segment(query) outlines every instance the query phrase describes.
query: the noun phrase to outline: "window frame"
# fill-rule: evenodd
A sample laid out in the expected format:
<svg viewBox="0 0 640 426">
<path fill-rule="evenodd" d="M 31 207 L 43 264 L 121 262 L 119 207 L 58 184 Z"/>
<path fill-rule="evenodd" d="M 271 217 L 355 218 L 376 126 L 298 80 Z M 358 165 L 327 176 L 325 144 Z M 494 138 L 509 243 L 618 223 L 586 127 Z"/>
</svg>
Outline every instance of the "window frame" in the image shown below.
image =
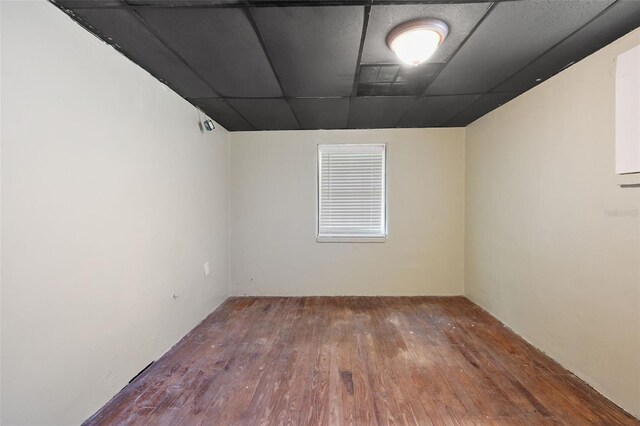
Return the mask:
<svg viewBox="0 0 640 426">
<path fill-rule="evenodd" d="M 388 237 L 388 198 L 387 191 L 388 187 L 387 176 L 387 143 L 318 143 L 316 146 L 316 156 L 315 160 L 316 166 L 316 218 L 315 229 L 316 242 L 321 243 L 382 243 L 386 241 Z M 382 161 L 383 173 L 383 204 L 384 226 L 383 234 L 376 236 L 342 236 L 320 235 L 321 189 L 321 180 L 320 147 L 332 145 L 345 146 L 369 146 L 382 147 L 383 151 Z"/>
</svg>

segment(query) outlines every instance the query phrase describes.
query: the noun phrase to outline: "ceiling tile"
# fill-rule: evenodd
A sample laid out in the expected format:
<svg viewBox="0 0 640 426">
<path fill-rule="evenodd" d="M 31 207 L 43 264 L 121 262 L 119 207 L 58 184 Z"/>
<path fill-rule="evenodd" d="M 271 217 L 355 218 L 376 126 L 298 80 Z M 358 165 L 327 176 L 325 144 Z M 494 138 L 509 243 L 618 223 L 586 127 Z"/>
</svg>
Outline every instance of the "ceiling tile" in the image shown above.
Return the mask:
<svg viewBox="0 0 640 426">
<path fill-rule="evenodd" d="M 379 71 L 377 77 L 377 82 L 383 83 L 384 82 L 392 82 L 395 80 L 396 76 L 400 70 L 400 65 L 384 65 L 379 67 Z"/>
<path fill-rule="evenodd" d="M 424 64 L 416 67 L 408 66 L 401 66 L 394 64 L 372 65 L 369 64 L 365 65 L 361 65 L 357 89 L 357 96 L 375 96 L 380 95 L 403 96 L 415 96 L 420 94 L 424 88 L 425 84 L 431 79 L 440 68 L 441 64 Z"/>
<path fill-rule="evenodd" d="M 87 7 L 118 7 L 123 5 L 123 0 L 52 0 L 56 4 L 66 8 Z"/>
<path fill-rule="evenodd" d="M 395 83 L 391 85 L 387 93 L 391 96 L 417 96 L 422 92 L 424 84 L 408 83 Z"/>
<path fill-rule="evenodd" d="M 359 79 L 358 83 L 372 84 L 378 82 L 378 75 L 380 70 L 380 66 L 374 65 L 368 65 L 366 66 L 361 66 L 360 69 Z"/>
<path fill-rule="evenodd" d="M 135 6 L 151 6 L 174 7 L 204 6 L 210 6 L 234 4 L 240 4 L 244 3 L 243 0 L 124 0 L 129 4 Z"/>
<path fill-rule="evenodd" d="M 418 99 L 402 118 L 399 124 L 402 127 L 437 127 L 442 126 L 450 119 L 476 101 L 482 95 L 456 95 L 452 96 L 446 96 L 424 97 Z"/>
<path fill-rule="evenodd" d="M 422 4 L 400 5 L 372 5 L 361 62 L 366 63 L 397 63 L 398 61 L 396 57 L 386 44 L 386 38 L 390 30 L 402 23 L 409 20 L 421 18 L 437 18 L 447 23 L 450 28 L 449 34 L 442 44 L 429 60 L 430 63 L 446 62 L 477 23 L 489 7 L 488 3 L 468 3 L 464 4 Z"/>
<path fill-rule="evenodd" d="M 211 98 L 209 99 L 190 99 L 190 102 L 199 107 L 209 116 L 229 131 L 242 131 L 255 130 L 236 110 L 235 111 L 225 99 L 217 98 Z"/>
<path fill-rule="evenodd" d="M 388 95 L 391 87 L 391 83 L 384 83 L 380 84 L 377 84 L 372 87 L 372 92 L 371 90 L 370 96 L 384 96 Z"/>
<path fill-rule="evenodd" d="M 303 97 L 326 96 L 347 96 L 351 94 L 353 85 L 364 17 L 364 6 L 321 7 L 265 7 L 253 8 L 253 14 L 285 91 L 288 96 Z"/>
<path fill-rule="evenodd" d="M 483 2 L 487 3 L 497 1 L 495 0 L 410 0 L 409 2 L 413 3 L 436 4 L 454 4 L 477 3 L 483 3 Z M 380 3 L 405 3 L 409 1 L 405 0 L 373 0 L 373 4 Z M 507 1 L 521 1 L 519 0 L 504 0 Z"/>
<path fill-rule="evenodd" d="M 426 95 L 478 93 L 488 91 L 517 71 L 553 45 L 583 25 L 609 5 L 614 0 L 586 0 L 574 1 L 536 0 L 498 3 L 489 15 L 428 88 Z"/>
<path fill-rule="evenodd" d="M 361 98 L 352 98 L 350 113 L 348 128 L 386 128 L 395 127 L 400 118 L 415 101 L 415 97 L 363 97 Z"/>
<path fill-rule="evenodd" d="M 160 36 L 210 82 L 217 91 L 224 96 L 233 97 L 277 97 L 282 95 L 279 86 L 252 26 L 243 9 L 237 8 L 196 9 L 168 8 L 146 8 L 137 10 L 149 24 L 157 31 Z"/>
<path fill-rule="evenodd" d="M 471 106 L 449 120 L 445 125 L 449 127 L 464 127 L 491 111 L 508 102 L 519 95 L 519 93 L 491 93 L 484 95 L 476 102 L 471 105 Z"/>
<path fill-rule="evenodd" d="M 298 123 L 287 101 L 283 99 L 229 99 L 230 104 L 244 116 L 256 129 L 265 130 L 288 130 L 299 129 Z"/>
<path fill-rule="evenodd" d="M 137 63 L 185 97 L 217 97 L 216 92 L 192 71 L 175 55 L 155 37 L 129 11 L 122 9 L 74 9 L 75 15 L 103 35 L 108 42 L 116 45 Z"/>
<path fill-rule="evenodd" d="M 341 6 L 348 5 L 361 5 L 368 4 L 371 0 L 247 0 L 252 4 L 263 6 L 268 6 L 272 5 L 279 6 L 303 6 L 332 5 L 337 5 Z"/>
<path fill-rule="evenodd" d="M 303 129 L 339 129 L 346 128 L 348 122 L 350 102 L 348 98 L 341 98 L 333 99 L 329 98 L 317 99 L 305 98 L 307 99 L 293 99 L 290 101 L 293 109 L 300 122 Z"/>
<path fill-rule="evenodd" d="M 438 64 L 427 63 L 417 67 L 405 66 L 400 67 L 397 77 L 389 92 L 390 95 L 419 95 L 423 90 L 427 82 L 431 80 L 437 71 L 441 69 L 442 65 Z"/>
<path fill-rule="evenodd" d="M 490 3 L 476 0 L 93 0 L 53 0 L 74 19 L 192 102 L 230 131 L 280 129 L 429 127 L 434 126 L 464 126 L 637 27 L 640 20 L 640 0 L 530 0 L 497 2 L 488 15 Z M 386 45 L 386 34 L 398 23 L 422 17 L 440 18 L 451 25 L 450 35 L 431 61 L 418 67 L 401 66 Z M 358 74 L 356 97 L 349 99 L 352 90 L 365 10 L 362 4 L 371 4 L 369 24 Z M 284 100 L 281 84 L 289 98 Z M 269 52 L 267 56 L 263 50 L 263 42 Z M 279 82 L 273 71 L 278 70 Z"/>
<path fill-rule="evenodd" d="M 640 0 L 620 0 L 601 15 L 567 39 L 562 42 L 496 88 L 497 91 L 526 91 L 540 82 L 552 76 L 569 65 L 582 59 L 586 56 L 612 42 L 638 26 L 640 22 Z"/>
<path fill-rule="evenodd" d="M 357 96 L 364 96 L 383 95 L 387 93 L 399 70 L 399 66 L 394 64 L 388 65 L 369 65 L 361 66 L 358 81 L 356 92 Z"/>
</svg>

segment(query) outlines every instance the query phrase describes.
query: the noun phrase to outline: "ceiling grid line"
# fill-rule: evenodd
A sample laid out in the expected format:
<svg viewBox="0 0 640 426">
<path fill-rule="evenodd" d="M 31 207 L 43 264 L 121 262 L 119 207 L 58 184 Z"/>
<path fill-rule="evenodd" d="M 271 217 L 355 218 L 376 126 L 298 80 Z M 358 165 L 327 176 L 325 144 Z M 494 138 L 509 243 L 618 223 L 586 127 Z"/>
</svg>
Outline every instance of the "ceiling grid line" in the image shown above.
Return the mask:
<svg viewBox="0 0 640 426">
<path fill-rule="evenodd" d="M 352 96 L 289 96 L 288 99 L 293 100 L 304 100 L 343 99 L 343 100 L 352 99 Z M 283 97 L 265 96 L 267 97 L 250 97 L 234 96 L 232 97 L 227 97 L 224 99 L 237 100 L 283 100 Z M 426 97 L 432 98 L 456 96 L 471 96 L 473 95 L 480 96 L 485 94 L 485 92 L 470 92 L 472 93 L 453 94 L 433 94 Z M 221 99 L 223 98 L 201 97 L 190 97 L 187 99 L 194 101 L 200 101 L 212 99 Z M 385 98 L 389 96 L 381 95 L 361 95 L 354 98 L 371 97 Z M 416 97 L 413 95 L 397 95 L 393 97 L 412 99 Z M 490 94 L 503 94 L 518 93 L 513 91 L 497 91 Z"/>
<path fill-rule="evenodd" d="M 578 28 L 557 42 L 527 63 L 501 81 L 490 89 L 466 108 L 456 114 L 444 123 L 445 127 L 448 123 L 455 122 L 456 118 L 460 116 L 483 99 L 489 94 L 500 93 L 493 91 L 513 77 L 547 54 L 593 22 L 612 8 L 619 2 L 619 0 L 615 0 L 601 11 Z M 576 60 L 563 67 L 558 72 L 563 70 L 574 64 Z"/>
<path fill-rule="evenodd" d="M 81 25 L 231 131 L 306 129 L 451 127 L 464 126 L 639 26 L 640 0 L 584 0 L 573 2 L 550 0 L 162 0 L 49 0 Z M 385 43 L 387 32 L 406 21 L 428 17 L 445 21 L 453 30 L 431 60 L 417 67 L 402 66 Z"/>
<path fill-rule="evenodd" d="M 369 0 L 367 4 L 364 9 L 362 30 L 358 53 L 356 64 L 356 68 L 354 78 L 350 99 L 349 106 L 349 110 L 348 114 L 346 127 L 349 128 L 351 123 L 352 111 L 353 104 L 352 100 L 355 96 L 357 92 L 358 81 L 360 77 L 361 67 L 361 61 L 365 42 L 371 10 L 371 6 L 374 0 Z"/>
<path fill-rule="evenodd" d="M 84 19 L 75 14 L 72 10 L 63 8 L 61 10 L 88 32 L 99 39 L 101 41 L 113 48 L 132 62 L 137 65 L 136 60 L 117 43 L 107 39 L 107 36 L 103 34 Z M 189 102 L 187 98 L 179 93 L 172 83 L 167 81 L 152 71 L 144 68 L 142 68 L 159 81 L 167 86 L 181 97 Z M 217 93 L 213 88 L 210 89 Z"/>
<path fill-rule="evenodd" d="M 397 82 L 399 75 L 400 75 L 401 67 L 398 67 L 398 68 L 395 73 L 391 83 L 390 84 L 389 91 L 392 91 Z"/>
<path fill-rule="evenodd" d="M 221 96 L 221 92 L 218 90 L 195 69 L 191 65 L 188 61 L 167 43 L 137 11 L 132 10 L 131 13 L 161 44 L 171 52 L 192 72 L 199 78 L 217 94 Z M 245 121 L 252 129 L 257 130 L 253 124 L 225 98 L 223 96 L 217 99 L 223 99 L 225 103 Z M 196 108 L 200 108 L 198 106 L 194 105 Z M 187 99 L 190 104 L 191 102 Z"/>
<path fill-rule="evenodd" d="M 269 64 L 282 93 L 283 98 L 286 102 L 299 128 L 303 128 L 297 115 L 292 105 L 279 75 L 267 47 L 262 34 L 259 28 L 252 11 L 252 7 L 249 2 L 245 0 L 244 5 L 244 9 L 256 35 L 266 58 Z"/>
<path fill-rule="evenodd" d="M 249 5 L 253 7 L 301 7 L 346 6 L 363 6 L 370 4 L 374 1 L 376 6 L 381 5 L 393 6 L 404 5 L 424 5 L 426 0 L 330 0 L 320 1 L 309 0 L 287 1 L 284 3 L 280 0 L 263 1 L 261 0 L 248 0 Z M 72 6 L 62 6 L 75 9 L 215 9 L 238 8 L 243 7 L 244 3 L 217 3 L 188 5 L 172 4 L 130 4 L 126 0 L 122 0 L 121 4 L 75 4 Z M 426 4 L 456 4 L 456 1 L 446 0 L 441 0 Z M 468 0 L 468 3 L 489 3 L 489 0 Z M 498 2 L 518 2 L 524 0 L 495 0 Z M 61 4 L 64 0 L 58 0 Z M 56 0 L 49 0 L 55 3 Z"/>
<path fill-rule="evenodd" d="M 453 59 L 456 55 L 480 27 L 482 24 L 489 16 L 499 2 L 500 1 L 495 1 L 490 4 L 482 16 L 471 30 L 464 39 L 453 52 L 446 62 L 443 65 L 432 77 L 424 86 L 419 93 L 417 97 L 424 96 L 429 87 L 433 82 L 442 72 L 446 67 Z"/>
<path fill-rule="evenodd" d="M 414 104 L 422 97 L 424 97 L 425 92 L 432 83 L 442 72 L 460 50 L 490 14 L 493 10 L 498 2 L 492 2 L 482 16 L 460 44 L 456 48 L 448 59 L 434 74 L 425 84 L 423 87 L 414 98 Z M 397 128 L 409 111 L 414 105 L 412 105 L 402 114 L 395 124 L 396 129 Z"/>
<path fill-rule="evenodd" d="M 127 10 L 149 33 L 153 37 L 168 50 L 191 72 L 195 75 L 216 94 L 221 97 L 214 99 L 221 99 L 244 120 L 250 125 L 252 129 L 257 130 L 251 123 L 224 98 L 220 96 L 220 92 L 214 87 L 199 73 L 179 54 L 166 43 L 135 10 L 134 8 L 127 5 L 127 7 L 116 8 L 123 10 Z M 137 64 L 134 58 L 129 55 L 120 45 L 110 39 L 106 35 L 75 14 L 72 9 L 68 9 L 64 7 L 60 7 L 62 11 L 73 19 L 89 32 L 117 51 L 128 59 Z M 159 81 L 167 86 L 179 96 L 192 105 L 197 109 L 201 108 L 193 104 L 190 99 L 183 95 L 175 88 L 171 82 L 167 81 L 159 76 L 151 70 L 144 68 L 143 69 Z M 113 7 L 105 7 L 101 9 L 117 9 Z M 97 9 L 92 7 L 87 9 Z"/>
</svg>

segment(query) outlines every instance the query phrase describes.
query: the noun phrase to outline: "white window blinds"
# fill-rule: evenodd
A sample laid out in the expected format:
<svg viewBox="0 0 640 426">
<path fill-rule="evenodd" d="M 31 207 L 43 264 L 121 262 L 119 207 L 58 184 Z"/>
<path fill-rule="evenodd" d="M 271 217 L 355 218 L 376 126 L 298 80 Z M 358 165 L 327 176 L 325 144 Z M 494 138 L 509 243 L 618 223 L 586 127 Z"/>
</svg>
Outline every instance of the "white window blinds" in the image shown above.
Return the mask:
<svg viewBox="0 0 640 426">
<path fill-rule="evenodd" d="M 375 238 L 382 238 L 386 236 L 386 201 L 385 145 L 349 145 L 334 144 L 330 145 L 318 145 L 318 200 L 318 237 Z"/>
</svg>

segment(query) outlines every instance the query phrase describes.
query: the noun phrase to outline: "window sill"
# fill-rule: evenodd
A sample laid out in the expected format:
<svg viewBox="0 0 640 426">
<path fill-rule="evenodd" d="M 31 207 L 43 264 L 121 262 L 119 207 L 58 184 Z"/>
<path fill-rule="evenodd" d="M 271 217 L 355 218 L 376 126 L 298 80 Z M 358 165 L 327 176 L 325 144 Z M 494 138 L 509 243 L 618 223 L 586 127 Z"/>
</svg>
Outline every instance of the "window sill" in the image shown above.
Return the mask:
<svg viewBox="0 0 640 426">
<path fill-rule="evenodd" d="M 319 243 L 383 243 L 387 240 L 387 236 L 375 237 L 343 237 L 321 236 L 317 236 L 315 240 Z"/>
</svg>

